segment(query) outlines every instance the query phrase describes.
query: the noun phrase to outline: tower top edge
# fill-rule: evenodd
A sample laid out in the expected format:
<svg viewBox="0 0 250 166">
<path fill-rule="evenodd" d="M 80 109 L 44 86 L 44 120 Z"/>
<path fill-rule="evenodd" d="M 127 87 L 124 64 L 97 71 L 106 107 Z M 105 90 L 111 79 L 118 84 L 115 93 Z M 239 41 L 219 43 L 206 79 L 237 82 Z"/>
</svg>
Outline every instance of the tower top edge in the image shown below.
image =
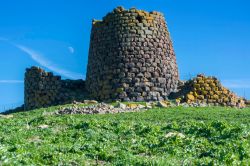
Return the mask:
<svg viewBox="0 0 250 166">
<path fill-rule="evenodd" d="M 124 7 L 120 6 L 119 6 L 114 9 L 113 10 L 113 11 L 107 13 L 102 19 L 103 20 L 99 20 L 93 19 L 92 21 L 92 25 L 94 25 L 105 22 L 106 21 L 108 21 L 108 18 L 114 15 L 120 15 L 129 16 L 127 17 L 134 15 L 132 14 L 137 14 L 138 16 L 155 17 L 164 17 L 164 14 L 160 12 L 156 11 L 149 11 L 149 12 L 145 10 L 141 10 L 134 7 L 132 7 L 129 9 L 125 9 Z"/>
</svg>

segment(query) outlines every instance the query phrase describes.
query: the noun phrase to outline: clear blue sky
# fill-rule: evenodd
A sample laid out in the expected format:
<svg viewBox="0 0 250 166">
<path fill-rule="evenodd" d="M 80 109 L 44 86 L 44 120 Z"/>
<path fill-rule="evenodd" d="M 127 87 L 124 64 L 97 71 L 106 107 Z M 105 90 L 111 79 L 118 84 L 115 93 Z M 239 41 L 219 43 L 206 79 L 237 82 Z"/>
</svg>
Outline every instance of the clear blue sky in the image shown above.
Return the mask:
<svg viewBox="0 0 250 166">
<path fill-rule="evenodd" d="M 0 9 L 0 101 L 0 110 L 4 108 L 22 104 L 23 102 L 23 81 L 25 68 L 33 65 L 37 65 L 61 75 L 65 78 L 71 78 L 76 79 L 85 77 L 90 34 L 91 28 L 91 19 L 100 19 L 108 12 L 121 5 L 127 8 L 135 7 L 150 11 L 155 10 L 164 13 L 173 40 L 180 72 L 181 78 L 186 79 L 198 73 L 204 73 L 208 75 L 215 75 L 228 87 L 236 92 L 240 95 L 250 98 L 250 24 L 250 0 L 211 0 L 207 1 L 195 0 L 83 0 L 7 0 L 1 2 Z"/>
</svg>

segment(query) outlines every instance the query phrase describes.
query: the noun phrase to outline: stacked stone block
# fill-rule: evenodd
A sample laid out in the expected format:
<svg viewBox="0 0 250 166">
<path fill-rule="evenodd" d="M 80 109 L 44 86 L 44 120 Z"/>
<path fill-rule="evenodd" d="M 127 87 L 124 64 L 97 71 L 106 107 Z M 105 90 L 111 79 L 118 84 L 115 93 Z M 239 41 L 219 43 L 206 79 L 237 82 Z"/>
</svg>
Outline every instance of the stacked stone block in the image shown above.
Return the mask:
<svg viewBox="0 0 250 166">
<path fill-rule="evenodd" d="M 107 14 L 102 21 L 93 21 L 90 45 L 87 71 L 86 88 L 91 98 L 103 101 L 107 100 L 138 101 L 160 100 L 167 99 L 167 96 L 176 89 L 179 78 L 175 55 L 172 43 L 163 14 L 156 12 L 147 12 L 133 8 L 129 10 L 126 10 L 121 7 L 117 7 L 113 12 Z"/>
<path fill-rule="evenodd" d="M 180 91 L 175 94 L 171 94 L 171 96 L 174 96 L 183 102 L 192 103 L 204 103 L 216 105 L 227 106 L 242 108 L 246 107 L 244 99 L 239 97 L 228 89 L 222 86 L 220 82 L 217 78 L 213 77 L 207 77 L 203 74 L 199 74 L 198 76 L 193 79 L 188 81 L 184 84 L 179 87 Z"/>
<path fill-rule="evenodd" d="M 85 96 L 85 82 L 82 80 L 61 80 L 61 76 L 54 76 L 53 73 L 49 72 L 45 72 L 45 71 L 38 67 L 32 67 L 28 69 L 26 69 L 25 78 L 25 105 L 24 103 L 25 110 L 29 110 L 37 108 L 46 107 L 60 104 L 64 104 L 69 103 L 75 100 L 83 100 Z"/>
</svg>

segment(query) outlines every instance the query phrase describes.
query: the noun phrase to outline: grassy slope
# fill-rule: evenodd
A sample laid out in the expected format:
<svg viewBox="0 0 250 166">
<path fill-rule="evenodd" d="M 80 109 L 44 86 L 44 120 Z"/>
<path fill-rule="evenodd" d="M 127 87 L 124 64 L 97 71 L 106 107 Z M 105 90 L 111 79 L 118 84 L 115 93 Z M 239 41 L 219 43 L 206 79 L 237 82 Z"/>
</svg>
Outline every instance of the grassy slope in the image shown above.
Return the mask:
<svg viewBox="0 0 250 166">
<path fill-rule="evenodd" d="M 15 117 L 8 119 L 4 118 L 0 118 L 0 162 L 9 165 L 25 165 L 34 164 L 49 165 L 53 164 L 72 165 L 106 164 L 123 165 L 127 164 L 140 165 L 148 165 L 152 164 L 161 165 L 219 164 L 245 164 L 250 163 L 250 109 L 239 110 L 219 107 L 211 108 L 180 108 L 154 109 L 145 112 L 102 115 L 66 115 L 60 116 L 50 115 L 47 113 L 55 111 L 58 107 L 51 107 L 51 108 L 13 114 Z M 167 138 L 165 135 L 171 132 L 176 132 L 184 134 L 185 138 L 175 136 Z M 50 127 L 43 129 L 38 127 L 45 124 Z"/>
</svg>

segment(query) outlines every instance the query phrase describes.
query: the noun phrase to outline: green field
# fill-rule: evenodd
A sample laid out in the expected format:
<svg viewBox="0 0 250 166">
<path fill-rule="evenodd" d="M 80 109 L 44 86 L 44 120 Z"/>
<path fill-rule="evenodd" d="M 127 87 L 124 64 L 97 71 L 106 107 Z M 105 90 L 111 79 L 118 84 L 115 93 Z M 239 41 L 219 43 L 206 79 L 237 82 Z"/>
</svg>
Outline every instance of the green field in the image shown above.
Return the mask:
<svg viewBox="0 0 250 166">
<path fill-rule="evenodd" d="M 54 111 L 59 107 L 53 107 L 46 109 L 42 109 L 26 112 L 13 114 L 13 117 L 0 117 L 0 165 L 250 165 L 250 108 L 240 110 L 236 109 L 218 107 L 210 108 L 183 108 L 179 107 L 162 109 L 158 108 L 142 112 L 99 115 L 51 115 L 48 113 Z"/>
</svg>

